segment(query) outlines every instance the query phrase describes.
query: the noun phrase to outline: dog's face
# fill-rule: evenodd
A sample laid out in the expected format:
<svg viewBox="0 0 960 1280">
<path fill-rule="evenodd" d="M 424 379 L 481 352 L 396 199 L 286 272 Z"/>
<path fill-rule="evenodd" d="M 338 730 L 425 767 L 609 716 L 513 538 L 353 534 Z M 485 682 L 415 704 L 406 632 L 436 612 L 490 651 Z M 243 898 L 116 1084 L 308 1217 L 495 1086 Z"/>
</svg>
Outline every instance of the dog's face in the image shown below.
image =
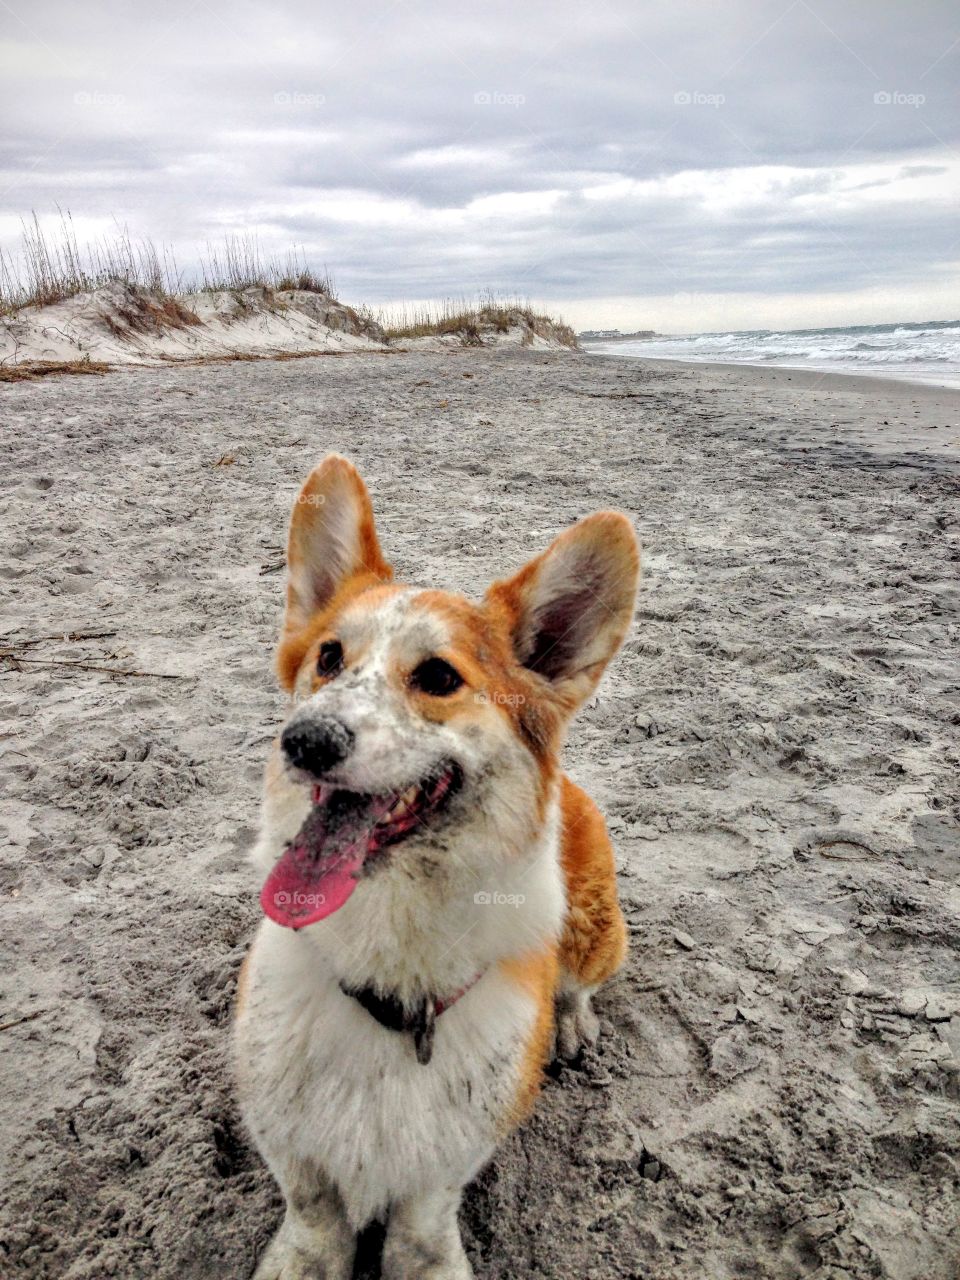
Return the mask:
<svg viewBox="0 0 960 1280">
<path fill-rule="evenodd" d="M 403 881 L 478 872 L 483 863 L 520 856 L 543 821 L 555 778 L 557 753 L 568 718 L 593 689 L 629 626 L 639 570 L 637 541 L 626 517 L 602 512 L 571 528 L 513 578 L 493 585 L 480 605 L 446 592 L 396 585 L 380 550 L 368 493 L 355 468 L 333 455 L 310 474 L 294 506 L 289 538 L 287 607 L 278 655 L 280 677 L 295 701 L 280 737 L 273 771 L 278 787 L 300 793 L 299 830 L 287 833 L 261 897 L 266 913 L 279 923 L 301 928 L 337 911 L 365 879 L 396 876 Z"/>
</svg>

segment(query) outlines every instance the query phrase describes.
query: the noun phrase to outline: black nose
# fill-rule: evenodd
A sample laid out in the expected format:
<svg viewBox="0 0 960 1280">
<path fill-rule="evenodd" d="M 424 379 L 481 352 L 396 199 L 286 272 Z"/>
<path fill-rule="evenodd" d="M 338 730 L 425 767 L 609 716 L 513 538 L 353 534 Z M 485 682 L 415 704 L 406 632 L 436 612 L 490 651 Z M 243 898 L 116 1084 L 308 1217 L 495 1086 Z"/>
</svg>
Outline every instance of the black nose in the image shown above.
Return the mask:
<svg viewBox="0 0 960 1280">
<path fill-rule="evenodd" d="M 288 725 L 282 732 L 280 741 L 281 747 L 291 764 L 310 773 L 319 778 L 348 757 L 354 745 L 354 735 L 346 725 L 335 719 L 304 720 Z"/>
</svg>

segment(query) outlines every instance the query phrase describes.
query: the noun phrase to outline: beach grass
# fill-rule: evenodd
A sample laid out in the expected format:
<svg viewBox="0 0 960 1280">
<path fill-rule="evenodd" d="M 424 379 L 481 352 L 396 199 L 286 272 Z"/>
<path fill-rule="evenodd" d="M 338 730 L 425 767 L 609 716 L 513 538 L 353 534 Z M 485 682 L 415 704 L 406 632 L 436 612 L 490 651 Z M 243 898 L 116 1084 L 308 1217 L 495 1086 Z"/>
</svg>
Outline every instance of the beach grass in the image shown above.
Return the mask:
<svg viewBox="0 0 960 1280">
<path fill-rule="evenodd" d="M 525 298 L 498 295 L 487 290 L 474 301 L 461 297 L 413 306 L 402 304 L 376 317 L 388 339 L 397 340 L 450 335 L 462 337 L 479 342 L 483 331 L 505 333 L 520 324 L 526 324 L 535 333 L 549 333 L 568 347 L 577 347 L 576 332 L 560 319 L 535 311 Z"/>
<path fill-rule="evenodd" d="M 335 287 L 329 271 L 317 272 L 307 262 L 301 249 L 293 248 L 282 255 L 264 255 L 256 237 L 251 235 L 227 235 L 220 245 L 208 244 L 201 260 L 199 289 L 210 292 L 226 290 L 238 292 L 251 288 L 263 288 L 273 292 L 304 291 L 335 297 Z"/>
<path fill-rule="evenodd" d="M 112 236 L 81 245 L 70 213 L 61 213 L 58 227 L 46 230 L 35 211 L 22 225 L 20 250 L 16 257 L 0 249 L 0 314 L 12 314 L 24 308 L 49 305 L 115 282 L 142 289 L 160 301 L 175 300 L 191 293 L 226 291 L 237 293 L 255 287 L 274 293 L 290 290 L 308 291 L 335 298 L 334 285 L 330 273 L 312 268 L 301 249 L 292 248 L 282 255 L 264 253 L 255 235 L 227 235 L 220 244 L 208 243 L 199 257 L 199 269 L 190 276 L 181 270 L 169 245 L 159 247 L 148 237 L 133 237 L 127 228 L 119 226 Z"/>
<path fill-rule="evenodd" d="M 207 243 L 193 272 L 182 271 L 170 246 L 159 246 L 148 237 L 135 237 L 119 223 L 113 234 L 81 245 L 70 212 L 59 211 L 59 222 L 51 229 L 33 212 L 22 224 L 19 252 L 15 255 L 0 249 L 0 315 L 11 315 L 26 308 L 47 306 L 116 283 L 136 288 L 145 295 L 132 318 L 119 309 L 125 328 L 143 332 L 145 327 L 183 327 L 201 322 L 184 300 L 198 293 L 230 292 L 236 296 L 255 288 L 271 296 L 287 291 L 311 292 L 337 301 L 336 287 L 330 271 L 313 268 L 300 247 L 279 254 L 265 252 L 254 234 L 227 234 L 220 243 Z M 516 328 L 577 348 L 576 332 L 561 320 L 534 309 L 526 298 L 486 291 L 475 298 L 453 297 L 421 304 L 399 304 L 377 314 L 364 304 L 356 309 L 360 319 L 381 325 L 389 341 L 453 335 L 466 343 L 480 344 L 490 332 L 504 334 Z"/>
</svg>

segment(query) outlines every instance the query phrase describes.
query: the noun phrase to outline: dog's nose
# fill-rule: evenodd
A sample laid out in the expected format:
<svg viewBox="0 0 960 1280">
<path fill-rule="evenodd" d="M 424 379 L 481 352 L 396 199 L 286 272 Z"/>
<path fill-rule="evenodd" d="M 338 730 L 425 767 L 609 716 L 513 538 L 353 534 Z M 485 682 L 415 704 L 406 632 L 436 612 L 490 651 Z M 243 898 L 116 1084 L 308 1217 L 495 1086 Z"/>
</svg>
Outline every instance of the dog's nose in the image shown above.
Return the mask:
<svg viewBox="0 0 960 1280">
<path fill-rule="evenodd" d="M 289 725 L 281 732 L 281 747 L 291 764 L 320 778 L 336 765 L 346 759 L 354 746 L 354 735 L 346 725 L 335 719 L 305 720 Z"/>
</svg>

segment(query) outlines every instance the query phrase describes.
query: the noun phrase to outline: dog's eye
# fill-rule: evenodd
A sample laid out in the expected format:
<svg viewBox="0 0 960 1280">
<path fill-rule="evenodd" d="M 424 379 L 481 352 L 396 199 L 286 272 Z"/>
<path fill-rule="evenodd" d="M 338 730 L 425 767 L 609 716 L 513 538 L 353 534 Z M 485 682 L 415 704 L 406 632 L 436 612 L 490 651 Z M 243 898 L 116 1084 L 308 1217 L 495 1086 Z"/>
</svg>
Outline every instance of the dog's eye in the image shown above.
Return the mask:
<svg viewBox="0 0 960 1280">
<path fill-rule="evenodd" d="M 317 670 L 319 674 L 327 676 L 335 675 L 341 670 L 343 663 L 343 649 L 339 641 L 333 640 L 324 642 L 320 645 L 317 663 Z"/>
<path fill-rule="evenodd" d="M 442 659 L 434 657 L 424 661 L 415 668 L 410 677 L 410 683 L 413 688 L 432 696 L 446 696 L 453 693 L 463 685 L 463 678 L 455 668 Z"/>
</svg>

